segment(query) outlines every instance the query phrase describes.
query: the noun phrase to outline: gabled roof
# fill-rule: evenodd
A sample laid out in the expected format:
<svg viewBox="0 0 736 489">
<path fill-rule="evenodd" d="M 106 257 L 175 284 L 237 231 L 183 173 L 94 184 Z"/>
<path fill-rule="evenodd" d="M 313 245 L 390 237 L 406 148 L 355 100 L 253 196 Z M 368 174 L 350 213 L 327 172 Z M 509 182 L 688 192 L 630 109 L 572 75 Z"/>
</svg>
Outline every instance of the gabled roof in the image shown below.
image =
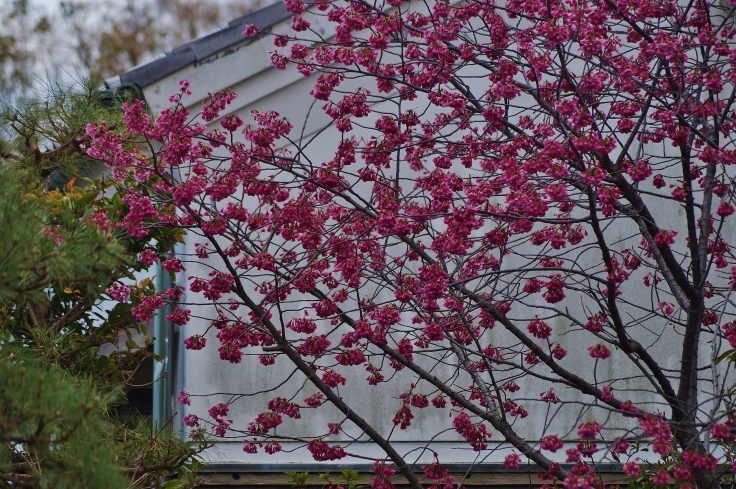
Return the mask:
<svg viewBox="0 0 736 489">
<path fill-rule="evenodd" d="M 250 42 L 242 33 L 246 25 L 252 24 L 261 30 L 266 30 L 278 23 L 291 17 L 283 3 L 278 2 L 236 19 L 230 22 L 220 30 L 184 44 L 148 63 L 137 67 L 119 76 L 119 82 L 124 84 L 129 83 L 144 88 L 167 76 L 189 65 L 203 60 L 232 46 Z"/>
</svg>

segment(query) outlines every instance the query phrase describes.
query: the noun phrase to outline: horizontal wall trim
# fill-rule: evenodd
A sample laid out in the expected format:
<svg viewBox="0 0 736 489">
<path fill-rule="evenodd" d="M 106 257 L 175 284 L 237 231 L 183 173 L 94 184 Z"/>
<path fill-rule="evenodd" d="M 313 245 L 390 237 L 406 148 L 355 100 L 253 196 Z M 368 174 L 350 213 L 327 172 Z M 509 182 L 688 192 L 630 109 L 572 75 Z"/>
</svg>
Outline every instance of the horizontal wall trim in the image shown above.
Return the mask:
<svg viewBox="0 0 736 489">
<path fill-rule="evenodd" d="M 305 463 L 278 463 L 270 464 L 256 463 L 252 464 L 246 463 L 209 463 L 198 471 L 204 473 L 252 473 L 256 474 L 275 473 L 282 473 L 290 471 L 322 473 L 326 472 L 337 473 L 342 470 L 351 469 L 360 472 L 372 472 L 373 464 Z M 482 463 L 478 464 L 462 463 L 442 464 L 450 473 L 491 473 L 526 474 L 532 469 L 535 473 L 541 469 L 535 464 L 529 464 L 523 465 L 517 469 L 508 469 L 501 463 Z M 595 465 L 596 471 L 600 473 L 621 473 L 621 464 L 613 463 L 600 463 Z M 422 472 L 421 463 L 412 467 L 414 472 Z M 563 469 L 570 470 L 575 464 L 561 464 Z"/>
<path fill-rule="evenodd" d="M 449 469 L 455 484 L 462 483 L 463 487 L 505 489 L 538 488 L 549 482 L 536 477 L 536 471 L 529 467 L 524 471 L 511 471 L 498 464 L 480 464 L 492 467 L 479 467 L 471 472 Z M 231 471 L 201 473 L 201 486 L 216 489 L 235 487 L 243 487 L 271 489 L 288 489 L 293 486 L 292 478 L 283 472 L 265 472 L 259 473 Z M 296 469 L 297 472 L 309 472 L 304 485 L 311 488 L 326 488 L 325 480 L 318 475 L 328 472 L 335 483 L 340 481 L 340 468 L 348 468 L 337 464 L 277 464 L 282 469 Z M 630 481 L 621 471 L 604 472 L 602 467 L 597 477 L 605 486 L 625 485 Z M 356 481 L 362 488 L 371 483 L 372 477 L 369 466 L 362 463 Z M 389 479 L 393 485 L 400 488 L 408 487 L 408 482 L 399 472 Z M 423 486 L 434 484 L 435 480 L 428 479 L 423 473 L 418 473 L 417 478 Z M 307 470 L 309 465 L 316 470 Z M 353 466 L 352 469 L 358 470 L 358 466 Z"/>
</svg>

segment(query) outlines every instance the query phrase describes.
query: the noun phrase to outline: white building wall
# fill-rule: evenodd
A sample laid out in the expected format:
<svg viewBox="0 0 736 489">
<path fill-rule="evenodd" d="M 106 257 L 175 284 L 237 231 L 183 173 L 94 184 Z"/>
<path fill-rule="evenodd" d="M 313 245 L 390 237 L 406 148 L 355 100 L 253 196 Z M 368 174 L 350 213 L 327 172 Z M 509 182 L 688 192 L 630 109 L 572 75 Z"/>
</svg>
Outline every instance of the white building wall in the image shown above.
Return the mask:
<svg viewBox="0 0 736 489">
<path fill-rule="evenodd" d="M 239 97 L 222 115 L 235 112 L 248 124 L 251 110 L 276 111 L 290 119 L 295 127 L 292 136 L 300 132 L 305 121 L 304 140 L 317 136 L 306 152 L 315 163 L 329 160 L 340 136 L 332 127 L 319 133 L 330 121 L 309 94 L 315 78 L 305 79 L 294 70 L 278 71 L 270 67 L 268 52 L 272 49 L 270 36 L 244 44 L 227 56 L 215 57 L 166 77 L 145 90 L 146 99 L 155 111 L 168 106 L 168 97 L 178 91 L 178 80 L 190 80 L 193 95 L 184 100 L 195 114 L 208 93 L 231 88 Z M 217 339 L 211 334 L 207 348 L 201 351 L 181 351 L 179 387 L 193 395 L 191 407 L 180 406 L 180 416 L 189 413 L 204 414 L 209 407 L 219 402 L 232 401 L 230 417 L 234 427 L 244 427 L 265 409 L 267 401 L 278 395 L 299 401 L 315 392 L 298 373 L 292 376 L 292 368 L 284 357 L 268 369 L 259 365 L 256 348 L 238 365 L 219 360 Z M 431 449 L 440 453 L 442 462 L 501 462 L 510 449 L 506 444 L 478 455 L 450 429 L 436 435 L 450 426 L 449 409 L 414 410 L 415 418 L 411 428 L 404 431 L 396 429 L 391 421 L 393 414 L 401 405 L 396 396 L 408 387 L 409 375 L 388 385 L 373 387 L 364 383 L 366 372 L 351 367 L 348 384 L 340 392 L 358 412 L 398 445 L 400 453 L 412 452 L 407 461 L 433 461 L 432 451 L 421 449 L 432 440 Z M 661 403 L 648 384 L 636 378 L 641 373 L 629 362 L 623 362 L 619 352 L 594 367 L 585 349 L 580 347 L 580 334 L 568 333 L 570 323 L 558 318 L 554 326 L 556 339 L 570 352 L 563 364 L 580 376 L 599 384 L 610 378 L 632 378 L 619 384 L 619 390 L 634 389 L 630 399 L 636 404 Z M 576 424 L 587 419 L 584 405 L 569 404 L 559 410 L 540 403 L 529 403 L 530 417 L 516 422 L 520 436 L 537 441 L 541 432 L 567 434 L 573 440 Z M 285 451 L 275 455 L 243 453 L 240 437 L 218 442 L 208 455 L 216 463 L 276 463 L 313 462 L 310 453 L 304 449 L 289 451 L 301 444 L 284 445 Z M 651 332 L 642 331 L 638 339 L 666 369 L 678 369 L 680 360 L 679 336 L 670 335 L 674 342 L 657 341 L 658 334 L 669 332 L 674 326 L 655 322 L 647 326 Z M 287 418 L 278 431 L 304 437 L 327 432 L 327 422 L 339 422 L 343 417 L 335 410 L 321 408 L 315 412 L 303 409 L 304 418 L 296 422 Z M 684 237 L 684 216 L 680 205 L 655 204 L 661 228 L 679 230 Z M 184 337 L 204 332 L 215 315 L 214 307 L 204 304 L 192 308 L 193 320 L 182 329 Z M 347 450 L 370 458 L 383 456 L 383 452 L 364 438 L 351 446 Z M 648 308 L 650 289 L 630 290 L 642 282 L 640 275 L 625 284 L 625 292 Z M 540 381 L 527 379 L 521 382 L 523 397 L 535 399 L 550 386 Z M 613 223 L 622 240 L 638 245 L 634 224 Z M 180 285 L 186 285 L 185 276 L 208 276 L 211 264 L 189 263 Z M 592 248 L 581 256 L 581 263 L 599 265 L 599 252 Z M 196 237 L 190 236 L 180 252 L 193 257 Z M 450 378 L 456 373 L 453 365 L 438 367 L 438 376 Z M 711 355 L 710 344 L 702 344 L 701 365 L 707 365 Z M 560 386 L 557 393 L 564 399 L 571 400 L 577 395 Z M 494 342 L 503 343 L 505 334 L 498 328 L 491 333 Z M 580 313 L 585 304 L 565 304 L 574 313 Z M 281 23 L 272 30 L 277 33 L 288 32 L 288 23 Z M 346 435 L 330 437 L 330 441 L 347 441 Z M 340 461 L 365 463 L 364 459 L 350 458 Z M 475 84 L 485 83 L 481 77 Z M 557 453 L 563 459 L 564 450 Z"/>
</svg>

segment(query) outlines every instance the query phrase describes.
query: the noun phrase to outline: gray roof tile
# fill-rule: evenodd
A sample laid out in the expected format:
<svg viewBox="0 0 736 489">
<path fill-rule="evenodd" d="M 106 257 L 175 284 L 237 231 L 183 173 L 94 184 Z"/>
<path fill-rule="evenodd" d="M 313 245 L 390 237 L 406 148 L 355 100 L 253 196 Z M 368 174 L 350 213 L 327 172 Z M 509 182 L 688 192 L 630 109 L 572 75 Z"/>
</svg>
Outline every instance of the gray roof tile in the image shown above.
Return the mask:
<svg viewBox="0 0 736 489">
<path fill-rule="evenodd" d="M 175 48 L 169 53 L 144 65 L 134 68 L 127 72 L 120 75 L 120 83 L 132 83 L 144 88 L 167 76 L 189 65 L 207 58 L 236 44 L 247 41 L 241 32 L 247 24 L 253 24 L 261 30 L 266 30 L 278 23 L 291 17 L 282 2 L 278 2 L 241 17 L 229 22 L 228 26 L 218 31 L 194 40 Z"/>
</svg>

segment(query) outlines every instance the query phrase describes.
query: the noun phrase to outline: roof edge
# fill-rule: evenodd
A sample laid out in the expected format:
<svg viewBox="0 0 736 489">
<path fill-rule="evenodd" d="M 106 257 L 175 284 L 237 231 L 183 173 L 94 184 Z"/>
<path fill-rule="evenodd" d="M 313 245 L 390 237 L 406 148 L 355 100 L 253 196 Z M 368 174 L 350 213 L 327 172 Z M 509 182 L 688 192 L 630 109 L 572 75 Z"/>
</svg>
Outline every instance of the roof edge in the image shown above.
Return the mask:
<svg viewBox="0 0 736 489">
<path fill-rule="evenodd" d="M 173 73 L 190 65 L 203 60 L 234 45 L 249 41 L 241 32 L 245 25 L 253 24 L 260 30 L 266 30 L 292 16 L 282 2 L 278 2 L 245 15 L 231 21 L 220 30 L 196 39 L 175 48 L 164 56 L 158 58 L 119 75 L 120 83 L 132 83 L 141 88 L 147 87 Z"/>
</svg>

